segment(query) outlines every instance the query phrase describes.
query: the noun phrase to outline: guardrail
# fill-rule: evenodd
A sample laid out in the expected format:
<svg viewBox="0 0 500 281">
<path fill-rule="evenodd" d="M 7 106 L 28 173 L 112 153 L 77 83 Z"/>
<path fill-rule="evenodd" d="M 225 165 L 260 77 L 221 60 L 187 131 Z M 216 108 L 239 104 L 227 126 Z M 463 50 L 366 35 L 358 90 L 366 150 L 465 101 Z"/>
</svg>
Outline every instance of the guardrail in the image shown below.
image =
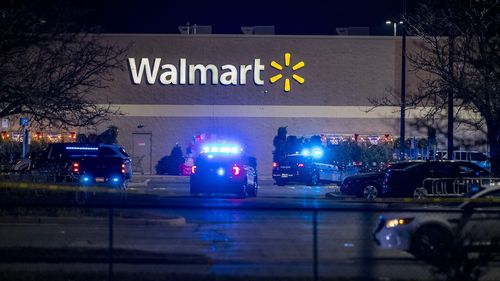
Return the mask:
<svg viewBox="0 0 500 281">
<path fill-rule="evenodd" d="M 485 188 L 497 186 L 500 186 L 500 178 L 482 177 L 466 177 L 462 178 L 428 178 L 424 179 L 422 185 L 424 189 L 422 194 L 427 197 L 454 197 L 463 196 L 480 190 L 480 188 Z"/>
</svg>

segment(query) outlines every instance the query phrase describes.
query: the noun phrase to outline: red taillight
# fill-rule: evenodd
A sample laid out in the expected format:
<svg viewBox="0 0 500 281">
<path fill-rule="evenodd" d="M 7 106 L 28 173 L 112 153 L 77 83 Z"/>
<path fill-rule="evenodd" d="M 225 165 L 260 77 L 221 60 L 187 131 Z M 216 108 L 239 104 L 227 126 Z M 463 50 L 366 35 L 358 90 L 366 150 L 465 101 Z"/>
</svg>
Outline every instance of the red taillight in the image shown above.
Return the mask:
<svg viewBox="0 0 500 281">
<path fill-rule="evenodd" d="M 124 174 L 126 173 L 126 165 L 123 163 L 121 166 L 121 173 Z"/>
<path fill-rule="evenodd" d="M 79 163 L 75 161 L 75 162 L 72 163 L 72 171 L 74 174 L 78 174 L 79 172 Z"/>
<path fill-rule="evenodd" d="M 191 173 L 194 174 L 196 173 L 196 169 L 197 167 L 196 166 L 192 166 L 191 169 Z"/>
<path fill-rule="evenodd" d="M 304 167 L 304 164 L 302 163 L 298 163 L 297 166 L 300 167 Z"/>
<path fill-rule="evenodd" d="M 238 176 L 241 172 L 241 168 L 238 166 L 234 166 L 233 165 L 232 170 L 234 176 Z"/>
<path fill-rule="evenodd" d="M 277 162 L 273 162 L 273 168 L 277 168 L 278 167 L 278 163 Z"/>
</svg>

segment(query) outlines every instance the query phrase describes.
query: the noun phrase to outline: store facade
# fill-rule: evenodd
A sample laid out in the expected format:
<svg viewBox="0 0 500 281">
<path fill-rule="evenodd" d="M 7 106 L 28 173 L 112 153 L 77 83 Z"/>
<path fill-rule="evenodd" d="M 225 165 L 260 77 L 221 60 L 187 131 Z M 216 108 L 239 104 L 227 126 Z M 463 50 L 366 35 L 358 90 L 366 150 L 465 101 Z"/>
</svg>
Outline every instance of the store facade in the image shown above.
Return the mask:
<svg viewBox="0 0 500 281">
<path fill-rule="evenodd" d="M 401 57 L 401 39 L 396 37 L 336 36 L 255 36 L 233 35 L 105 35 L 104 39 L 129 48 L 121 70 L 115 72 L 108 88 L 95 92 L 98 103 L 110 102 L 124 114 L 101 126 L 98 130 L 102 130 L 110 124 L 119 127 L 119 141 L 134 156 L 141 159 L 143 171 L 154 174 L 154 167 L 160 158 L 169 154 L 176 142 L 185 150 L 196 136 L 214 135 L 240 141 L 247 152 L 257 158 L 259 173 L 265 175 L 271 174 L 273 144 L 272 140 L 280 126 L 288 126 L 288 133 L 294 135 L 337 134 L 383 135 L 388 134 L 397 136 L 399 132 L 399 113 L 396 108 L 385 107 L 366 112 L 372 107 L 368 99 L 386 96 L 390 90 L 400 89 Z M 407 86 L 409 91 L 416 88 L 415 76 L 408 72 Z"/>
</svg>

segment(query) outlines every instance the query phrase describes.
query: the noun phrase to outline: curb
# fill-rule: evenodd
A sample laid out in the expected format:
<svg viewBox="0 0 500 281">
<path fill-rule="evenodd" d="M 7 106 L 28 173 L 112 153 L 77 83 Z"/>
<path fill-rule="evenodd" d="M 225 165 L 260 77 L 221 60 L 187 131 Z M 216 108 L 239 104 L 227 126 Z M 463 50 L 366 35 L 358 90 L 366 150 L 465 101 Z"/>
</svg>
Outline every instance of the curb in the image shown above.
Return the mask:
<svg viewBox="0 0 500 281">
<path fill-rule="evenodd" d="M 108 218 L 78 217 L 0 217 L 0 223 L 28 223 L 51 224 L 91 224 L 108 225 L 109 221 Z M 185 218 L 176 216 L 177 217 L 165 218 L 144 219 L 142 218 L 120 218 L 115 216 L 113 220 L 114 224 L 133 225 L 152 225 L 175 226 L 182 226 L 186 224 Z"/>
</svg>

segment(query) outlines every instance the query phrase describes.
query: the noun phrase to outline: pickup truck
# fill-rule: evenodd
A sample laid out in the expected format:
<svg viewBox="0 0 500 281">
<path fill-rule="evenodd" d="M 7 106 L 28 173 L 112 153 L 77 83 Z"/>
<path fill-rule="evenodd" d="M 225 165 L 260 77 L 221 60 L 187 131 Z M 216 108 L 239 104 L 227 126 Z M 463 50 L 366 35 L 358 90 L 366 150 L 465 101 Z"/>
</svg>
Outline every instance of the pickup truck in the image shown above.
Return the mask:
<svg viewBox="0 0 500 281">
<path fill-rule="evenodd" d="M 42 174 L 49 175 L 55 182 L 74 182 L 83 185 L 93 186 L 94 185 L 101 185 L 118 188 L 126 188 L 132 175 L 131 162 L 131 158 L 120 145 L 98 144 L 70 143 L 52 143 L 45 150 L 36 155 L 31 164 L 31 169 L 32 174 Z"/>
</svg>

